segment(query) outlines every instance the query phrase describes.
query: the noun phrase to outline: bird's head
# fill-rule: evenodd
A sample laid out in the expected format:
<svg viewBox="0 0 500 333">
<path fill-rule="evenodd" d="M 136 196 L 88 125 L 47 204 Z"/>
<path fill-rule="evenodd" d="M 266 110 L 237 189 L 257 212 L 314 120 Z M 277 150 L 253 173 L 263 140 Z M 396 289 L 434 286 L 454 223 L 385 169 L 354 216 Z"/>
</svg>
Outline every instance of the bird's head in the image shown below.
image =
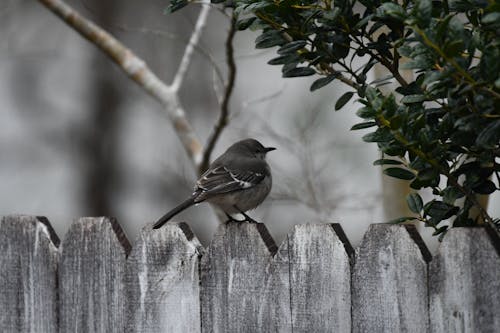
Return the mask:
<svg viewBox="0 0 500 333">
<path fill-rule="evenodd" d="M 258 141 L 254 139 L 248 138 L 250 139 L 245 139 L 237 142 L 228 148 L 228 152 L 237 152 L 237 153 L 259 158 L 264 160 L 267 153 L 271 151 L 277 149 L 273 147 L 265 147 Z"/>
</svg>

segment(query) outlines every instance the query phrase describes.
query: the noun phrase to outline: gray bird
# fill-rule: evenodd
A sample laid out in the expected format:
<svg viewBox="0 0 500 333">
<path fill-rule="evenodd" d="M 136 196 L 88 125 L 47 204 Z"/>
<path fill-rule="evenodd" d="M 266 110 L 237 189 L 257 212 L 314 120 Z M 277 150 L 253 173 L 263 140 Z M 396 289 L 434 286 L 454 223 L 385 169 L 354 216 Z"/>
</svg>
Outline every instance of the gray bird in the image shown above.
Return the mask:
<svg viewBox="0 0 500 333">
<path fill-rule="evenodd" d="M 176 215 L 191 206 L 206 201 L 217 206 L 225 212 L 229 219 L 234 220 L 229 214 L 241 213 L 247 221 L 256 223 L 245 212 L 256 207 L 261 204 L 270 192 L 272 185 L 272 179 L 269 165 L 265 159 L 267 152 L 277 149 L 272 147 L 265 147 L 255 139 L 247 139 L 236 142 L 231 146 L 209 166 L 208 170 L 199 178 L 190 197 L 160 218 L 154 225 L 154 229 L 159 228 Z"/>
</svg>

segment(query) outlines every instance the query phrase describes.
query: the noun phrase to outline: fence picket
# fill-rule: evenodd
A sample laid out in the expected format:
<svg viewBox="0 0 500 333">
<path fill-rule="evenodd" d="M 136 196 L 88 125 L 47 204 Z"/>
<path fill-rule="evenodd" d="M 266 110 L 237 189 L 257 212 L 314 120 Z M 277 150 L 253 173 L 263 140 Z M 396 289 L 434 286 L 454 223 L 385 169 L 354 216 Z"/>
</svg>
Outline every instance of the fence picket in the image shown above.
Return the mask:
<svg viewBox="0 0 500 333">
<path fill-rule="evenodd" d="M 57 319 L 57 265 L 59 257 L 57 248 L 59 241 L 48 220 L 42 217 L 11 215 L 3 217 L 0 223 L 0 332 L 28 332 L 53 333 L 58 332 Z"/>
<path fill-rule="evenodd" d="M 60 304 L 60 332 L 123 332 L 124 324 L 124 301 L 123 277 L 125 266 L 126 252 L 131 248 L 116 220 L 103 217 L 96 218 L 80 218 L 72 224 L 62 243 L 62 251 L 59 272 Z"/>
<path fill-rule="evenodd" d="M 454 228 L 449 230 L 439 248 L 439 252 L 433 259 L 430 265 L 430 277 L 429 281 L 430 295 L 431 332 L 500 332 L 500 317 L 498 313 L 500 306 L 500 239 L 493 231 L 489 232 L 487 228 Z"/>
<path fill-rule="evenodd" d="M 153 231 L 149 225 L 144 228 L 127 261 L 126 277 L 125 281 L 128 301 L 126 332 L 186 332 L 195 333 L 201 331 L 200 314 L 199 287 L 199 257 L 202 251 L 200 243 L 185 223 L 169 223 L 160 229 Z"/>
<path fill-rule="evenodd" d="M 353 332 L 427 332 L 429 327 L 428 320 L 427 263 L 430 259 L 430 255 L 413 225 L 372 224 L 363 238 L 361 245 L 357 250 L 353 273 L 352 290 L 352 306 Z"/>
<path fill-rule="evenodd" d="M 201 278 L 202 332 L 257 332 L 263 329 L 270 332 L 291 332 L 290 312 L 289 281 L 287 259 L 287 254 L 277 250 L 274 242 L 263 224 L 230 222 L 220 225 L 211 243 L 201 261 L 202 273 Z M 276 259 L 272 258 L 276 252 Z"/>
<path fill-rule="evenodd" d="M 351 281 L 350 256 L 353 250 L 339 225 L 321 224 L 295 225 L 293 232 L 289 234 L 285 240 L 288 246 L 290 274 L 291 311 L 293 328 L 293 332 L 351 332 Z"/>
</svg>

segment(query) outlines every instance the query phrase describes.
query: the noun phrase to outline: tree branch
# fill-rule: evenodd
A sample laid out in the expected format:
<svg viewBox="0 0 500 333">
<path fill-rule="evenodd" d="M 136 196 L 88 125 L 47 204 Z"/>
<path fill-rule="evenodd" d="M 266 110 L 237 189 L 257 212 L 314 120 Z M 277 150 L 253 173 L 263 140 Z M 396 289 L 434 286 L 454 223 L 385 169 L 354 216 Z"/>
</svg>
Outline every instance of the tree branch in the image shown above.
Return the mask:
<svg viewBox="0 0 500 333">
<path fill-rule="evenodd" d="M 228 77 L 225 86 L 225 91 L 221 103 L 219 117 L 210 136 L 207 141 L 202 161 L 199 167 L 199 174 L 203 173 L 208 167 L 210 163 L 210 158 L 216 143 L 225 127 L 226 127 L 229 121 L 230 110 L 229 103 L 234 89 L 236 74 L 236 66 L 234 56 L 234 48 L 233 43 L 236 32 L 236 28 L 237 16 L 233 13 L 231 19 L 229 31 L 225 42 L 226 52 L 226 60 L 228 68 Z"/>
<path fill-rule="evenodd" d="M 159 101 L 167 113 L 182 144 L 194 165 L 198 166 L 202 158 L 202 146 L 191 125 L 185 116 L 185 112 L 179 101 L 176 90 L 162 82 L 148 67 L 143 60 L 138 57 L 129 49 L 111 35 L 87 19 L 82 16 L 71 7 L 61 0 L 38 0 L 42 4 L 63 20 L 71 27 L 88 40 L 99 48 L 119 66 L 129 77 L 146 91 L 153 97 Z"/>
<path fill-rule="evenodd" d="M 194 28 L 189 41 L 186 47 L 180 64 L 171 86 L 174 91 L 178 91 L 181 86 L 191 60 L 193 52 L 198 44 L 201 35 L 204 27 L 206 23 L 210 8 L 209 4 L 203 3 Z"/>
</svg>

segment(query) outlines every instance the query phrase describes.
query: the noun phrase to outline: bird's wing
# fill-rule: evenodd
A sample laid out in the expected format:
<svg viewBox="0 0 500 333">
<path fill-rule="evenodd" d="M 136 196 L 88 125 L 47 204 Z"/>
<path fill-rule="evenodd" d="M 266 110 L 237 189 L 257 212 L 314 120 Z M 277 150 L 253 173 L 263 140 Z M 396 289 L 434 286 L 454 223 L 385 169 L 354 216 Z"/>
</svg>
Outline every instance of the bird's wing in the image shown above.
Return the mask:
<svg viewBox="0 0 500 333">
<path fill-rule="evenodd" d="M 204 197 L 219 194 L 250 188 L 260 183 L 265 178 L 265 174 L 248 170 L 231 170 L 224 166 L 220 166 L 209 170 L 202 175 L 196 184 L 196 189 L 201 190 L 205 194 Z"/>
</svg>

